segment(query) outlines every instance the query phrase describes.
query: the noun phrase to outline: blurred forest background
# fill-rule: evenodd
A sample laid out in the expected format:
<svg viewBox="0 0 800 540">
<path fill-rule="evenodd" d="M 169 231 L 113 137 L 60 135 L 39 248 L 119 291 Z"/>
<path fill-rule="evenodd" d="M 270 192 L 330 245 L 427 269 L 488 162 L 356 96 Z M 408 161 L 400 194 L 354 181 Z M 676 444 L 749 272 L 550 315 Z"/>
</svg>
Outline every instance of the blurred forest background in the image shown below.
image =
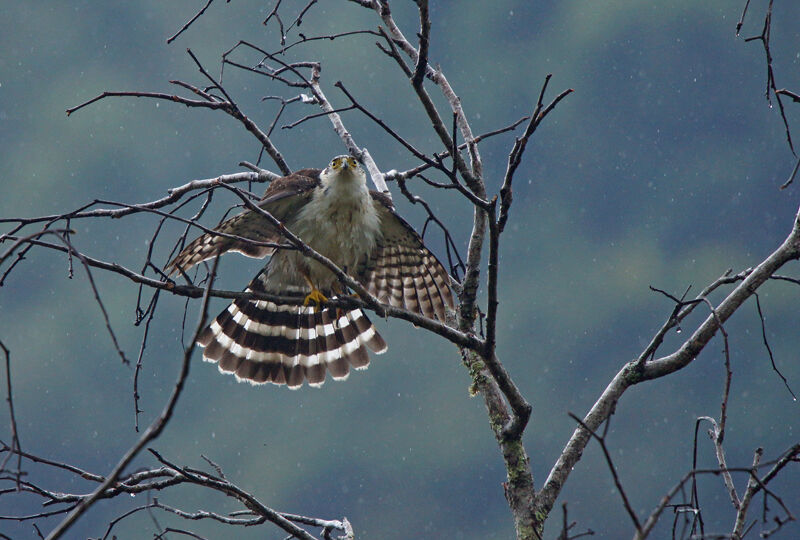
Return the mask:
<svg viewBox="0 0 800 540">
<path fill-rule="evenodd" d="M 621 365 L 639 353 L 674 307 L 648 284 L 679 295 L 691 284 L 695 293 L 730 268 L 740 271 L 765 258 L 787 235 L 800 199 L 798 185 L 778 191 L 795 165 L 778 111 L 764 100 L 766 69 L 762 47 L 734 35 L 744 1 L 469 1 L 432 3 L 431 63 L 440 64 L 461 99 L 477 133 L 507 125 L 532 110 L 545 75 L 552 72 L 551 93 L 575 88 L 537 132 L 516 177 L 514 206 L 501 257 L 499 355 L 534 408 L 525 439 L 539 487 L 575 426 L 566 413 L 583 415 Z M 391 348 L 343 384 L 329 381 L 319 390 L 240 385 L 197 356 L 175 417 L 154 446 L 173 463 L 203 467 L 202 453 L 220 464 L 228 477 L 277 510 L 333 519 L 348 516 L 359 538 L 511 538 L 514 526 L 501 487 L 506 475 L 480 399 L 468 396 L 469 377 L 454 347 L 399 320 L 375 321 Z M 211 74 L 219 73 L 219 56 L 242 39 L 275 50 L 278 26 L 261 26 L 272 2 L 217 2 L 171 46 L 165 43 L 205 2 L 151 2 L 8 2 L 0 13 L 0 217 L 65 213 L 97 198 L 134 203 L 160 198 L 170 187 L 239 170 L 238 161 L 258 159 L 259 143 L 227 115 L 149 100 L 125 98 L 105 99 L 67 118 L 64 111 L 106 90 L 181 92 L 169 79 L 206 85 L 185 50 L 190 47 Z M 131 368 L 120 365 L 82 267 L 68 280 L 66 257 L 35 248 L 0 288 L 0 338 L 11 351 L 15 402 L 23 449 L 103 474 L 135 440 Z M 608 441 L 634 508 L 646 514 L 690 467 L 695 418 L 718 415 L 724 376 L 720 340 L 684 371 L 630 390 L 617 407 Z M 726 442 L 729 466 L 749 466 L 756 446 L 772 459 L 799 439 L 800 410 L 770 365 L 753 301 L 728 321 L 734 377 Z M 340 80 L 362 103 L 425 151 L 439 150 L 428 122 L 394 63 L 375 48 L 375 36 L 355 36 L 294 48 L 288 58 L 323 61 L 322 87 L 335 106 L 348 105 L 333 83 Z M 580 530 L 590 528 L 601 538 L 629 537 L 632 530 L 598 446 L 592 442 L 561 495 Z M 140 381 L 143 426 L 159 413 L 175 379 L 181 356 L 183 299 L 163 294 L 153 324 Z M 73 221 L 75 246 L 92 256 L 139 269 L 158 218 L 141 214 L 121 221 Z M 800 389 L 798 288 L 786 283 L 771 283 L 760 294 L 775 360 L 796 390 Z M 276 130 L 275 141 L 292 168 L 321 167 L 345 149 L 324 117 L 290 130 Z M 778 88 L 800 89 L 800 3 L 776 2 L 773 15 L 772 45 Z M 133 326 L 137 288 L 120 276 L 94 274 L 124 352 L 135 360 L 143 328 Z M 224 82 L 246 114 L 266 129 L 279 105 L 263 95 L 292 95 L 257 76 L 226 68 Z M 344 1 L 322 0 L 304 19 L 301 31 L 311 35 L 377 27 L 375 14 Z M 382 170 L 411 168 L 417 162 L 364 117 L 350 111 L 342 116 L 359 144 L 367 146 Z M 707 532 L 730 532 L 734 512 L 719 477 L 699 481 Z M 464 245 L 472 212 L 457 195 L 421 190 Z M 102 535 L 109 520 L 142 500 L 101 502 L 72 529 L 70 538 Z M 481 144 L 490 190 L 498 190 L 513 137 L 507 134 Z M 232 503 L 198 489 L 183 488 L 159 497 L 185 509 L 232 510 Z M 221 261 L 219 286 L 239 291 L 262 263 L 231 254 Z M 215 523 L 180 523 L 208 537 L 265 538 L 265 529 L 226 530 Z M 772 488 L 800 513 L 799 471 L 790 468 Z M 119 538 L 145 538 L 156 529 L 142 513 L 119 526 Z M 418 25 L 413 2 L 394 1 L 394 13 L 408 37 Z M 766 2 L 753 2 L 742 35 L 760 34 Z M 53 490 L 83 492 L 90 484 L 55 475 L 43 482 Z M 204 222 L 212 226 L 235 199 L 218 191 Z M 171 224 L 154 251 L 162 263 L 182 227 Z M 31 525 L 3 523 L 0 531 L 16 539 L 34 536 Z M 400 212 L 421 228 L 423 215 L 395 193 Z M 716 467 L 712 445 L 702 435 L 699 466 Z M 0 507 L 0 514 L 30 513 L 31 498 Z M 285 123 L 318 111 L 312 106 L 290 105 Z M 789 120 L 800 142 L 800 108 L 787 101 Z M 558 506 L 546 532 L 555 536 L 561 524 Z M 186 331 L 193 329 L 199 301 L 190 304 Z M 8 439 L 8 411 L 1 407 L 1 438 Z M 672 515 L 665 515 L 657 537 L 667 537 Z M 433 250 L 443 255 L 441 238 L 429 236 Z M 210 309 L 214 314 L 228 303 L 217 298 Z M 149 455 L 141 455 L 137 465 L 154 465 Z M 266 537 L 284 537 L 267 524 Z M 162 526 L 178 519 L 158 514 Z M 306 2 L 286 3 L 298 11 Z"/>
</svg>

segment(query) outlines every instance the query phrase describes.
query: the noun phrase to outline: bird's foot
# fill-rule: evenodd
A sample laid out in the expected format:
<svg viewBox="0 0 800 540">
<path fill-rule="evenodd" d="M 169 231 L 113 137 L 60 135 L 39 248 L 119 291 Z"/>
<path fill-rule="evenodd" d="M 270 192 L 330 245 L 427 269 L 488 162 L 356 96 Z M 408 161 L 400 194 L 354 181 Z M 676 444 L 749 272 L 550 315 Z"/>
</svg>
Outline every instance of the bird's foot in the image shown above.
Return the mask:
<svg viewBox="0 0 800 540">
<path fill-rule="evenodd" d="M 315 305 L 315 310 L 319 310 L 323 303 L 327 303 L 329 299 L 315 287 L 312 287 L 312 291 L 305 297 L 303 304 L 304 306 L 308 306 L 309 304 L 314 303 Z"/>
</svg>

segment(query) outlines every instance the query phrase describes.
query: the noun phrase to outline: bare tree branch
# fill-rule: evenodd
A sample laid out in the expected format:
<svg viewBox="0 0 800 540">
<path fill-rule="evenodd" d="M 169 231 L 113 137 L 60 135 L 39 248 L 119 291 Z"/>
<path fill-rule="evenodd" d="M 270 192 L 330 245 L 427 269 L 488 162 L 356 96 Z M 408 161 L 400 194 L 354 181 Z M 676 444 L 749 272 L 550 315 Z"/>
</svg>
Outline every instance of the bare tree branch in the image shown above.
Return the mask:
<svg viewBox="0 0 800 540">
<path fill-rule="evenodd" d="M 97 96 L 66 111 L 68 116 L 77 111 L 89 105 L 108 97 L 140 97 L 166 100 L 192 107 L 206 108 L 223 111 L 240 122 L 247 130 L 256 137 L 284 175 L 290 174 L 291 170 L 280 152 L 274 145 L 268 135 L 263 132 L 251 119 L 241 112 L 238 106 L 230 97 L 221 84 L 211 77 L 192 52 L 187 49 L 187 53 L 192 57 L 201 73 L 211 81 L 214 87 L 220 90 L 227 99 L 221 100 L 194 86 L 180 81 L 170 81 L 170 83 L 183 87 L 202 97 L 204 100 L 196 100 L 185 98 L 179 96 L 153 92 L 104 92 Z"/>
<path fill-rule="evenodd" d="M 123 471 L 133 460 L 145 446 L 157 438 L 161 433 L 171 418 L 178 400 L 182 392 L 189 371 L 191 355 L 194 350 L 196 340 L 205 326 L 208 316 L 208 309 L 209 293 L 214 281 L 218 258 L 216 258 L 203 297 L 198 324 L 189 345 L 185 350 L 178 377 L 172 392 L 162 412 L 153 422 L 139 439 L 125 454 L 96 490 L 88 497 L 82 500 L 58 526 L 47 536 L 47 540 L 54 540 L 61 537 L 82 514 L 86 512 L 117 479 Z"/>
<path fill-rule="evenodd" d="M 784 242 L 752 271 L 716 308 L 716 315 L 710 315 L 675 352 L 660 358 L 641 363 L 635 361 L 627 363 L 615 376 L 583 419 L 588 429 L 595 430 L 608 418 L 621 396 L 630 386 L 667 375 L 683 368 L 693 361 L 708 343 L 722 324 L 772 275 L 786 263 L 800 257 L 800 214 L 798 214 L 790 233 Z M 576 462 L 580 457 L 591 434 L 582 426 L 574 432 L 537 496 L 535 510 L 548 514 Z"/>
<path fill-rule="evenodd" d="M 11 439 L 11 447 L 4 446 L 3 450 L 8 452 L 5 458 L 0 463 L 0 474 L 4 473 L 9 462 L 16 453 L 17 459 L 16 469 L 13 473 L 16 478 L 16 488 L 19 492 L 22 473 L 22 451 L 14 408 L 13 399 L 11 370 L 10 351 L 0 339 L 0 348 L 2 351 L 5 359 L 6 377 L 6 400 L 8 404 Z"/>
<path fill-rule="evenodd" d="M 179 36 L 191 26 L 198 18 L 202 16 L 214 0 L 207 0 L 206 4 L 188 21 L 173 35 L 165 41 L 169 44 L 173 42 Z M 231 0 L 227 0 L 228 2 Z"/>
<path fill-rule="evenodd" d="M 651 287 L 675 303 L 669 316 L 637 357 L 623 365 L 583 418 L 571 415 L 578 424 L 538 493 L 523 436 L 533 408 L 497 355 L 502 236 L 512 212 L 514 180 L 529 142 L 543 120 L 573 89 L 564 90 L 546 105 L 544 100 L 551 76 L 546 76 L 531 114 L 506 126 L 475 136 L 460 99 L 432 55 L 436 49 L 428 0 L 415 0 L 419 26 L 414 40 L 407 39 L 395 20 L 388 0 L 349 0 L 378 15 L 378 31 L 358 29 L 323 35 L 307 35 L 298 29 L 318 0 L 309 0 L 289 8 L 280 0 L 273 0 L 262 23 L 279 32 L 279 46 L 261 46 L 241 40 L 222 55 L 219 78 L 212 77 L 191 50 L 186 51 L 208 84 L 207 88 L 177 80 L 169 81 L 192 97 L 156 92 L 105 92 L 66 111 L 68 115 L 107 97 L 143 97 L 225 112 L 260 141 L 261 151 L 255 163 L 241 162 L 248 172 L 195 181 L 171 190 L 166 197 L 138 205 L 96 200 L 69 213 L 29 218 L 2 218 L 11 227 L 0 239 L 12 243 L 0 258 L 0 264 L 10 263 L 0 278 L 0 285 L 35 246 L 65 254 L 71 278 L 74 258 L 82 264 L 118 354 L 127 361 L 119 346 L 90 269 L 116 273 L 137 284 L 136 325 L 145 321 L 133 382 L 135 424 L 137 432 L 139 408 L 138 377 L 161 290 L 202 301 L 200 321 L 185 351 L 179 377 L 161 414 L 105 477 L 21 451 L 14 415 L 9 350 L 0 342 L 6 358 L 8 403 L 11 414 L 11 444 L 0 443 L 0 453 L 4 452 L 0 480 L 16 484 L 0 493 L 36 494 L 50 510 L 0 519 L 34 520 L 50 516 L 66 516 L 47 538 L 61 537 L 96 501 L 130 493 L 148 493 L 148 502 L 117 516 L 104 531 L 109 538 L 119 523 L 143 512 L 151 514 L 160 539 L 170 534 L 201 538 L 190 530 L 161 527 L 153 515 L 166 513 L 191 521 L 212 520 L 225 525 L 251 526 L 270 522 L 296 538 L 315 538 L 305 527 L 317 527 L 325 540 L 336 530 L 353 539 L 353 531 L 347 519 L 329 520 L 277 512 L 226 479 L 221 467 L 204 457 L 212 472 L 177 465 L 151 449 L 161 467 L 125 474 L 126 469 L 148 443 L 158 437 L 171 418 L 185 380 L 194 343 L 205 323 L 209 297 L 303 303 L 304 297 L 214 290 L 216 259 L 202 288 L 203 271 L 185 278 L 189 285 L 178 285 L 151 259 L 162 225 L 171 219 L 185 224 L 183 235 L 174 242 L 173 253 L 183 245 L 190 228 L 281 249 L 295 249 L 324 266 L 359 297 L 333 297 L 330 306 L 369 309 L 381 316 L 404 319 L 457 345 L 472 381 L 470 392 L 481 394 L 508 477 L 503 485 L 519 539 L 542 538 L 544 525 L 574 467 L 592 438 L 597 439 L 638 539 L 648 537 L 666 508 L 674 508 L 673 530 L 707 538 L 696 478 L 704 473 L 720 476 L 737 515 L 730 538 L 743 538 L 756 522 L 747 513 L 759 491 L 764 495 L 763 523 L 767 522 L 766 500 L 781 507 L 770 512 L 777 526 L 761 535 L 770 535 L 795 518 L 786 503 L 766 485 L 800 455 L 797 444 L 771 464 L 762 463 L 762 449 L 756 451 L 751 467 L 729 468 L 724 446 L 732 377 L 726 321 L 754 294 L 763 340 L 774 369 L 794 396 L 789 384 L 776 365 L 757 291 L 769 279 L 800 284 L 798 279 L 776 274 L 785 264 L 800 257 L 800 210 L 787 240 L 757 266 L 732 275 L 731 269 L 692 298 Z M 330 259 L 317 252 L 254 202 L 255 195 L 232 185 L 241 182 L 268 182 L 291 171 L 271 137 L 280 120 L 286 130 L 325 116 L 349 153 L 363 162 L 378 190 L 389 194 L 386 182 L 394 180 L 408 201 L 424 206 L 427 216 L 422 235 L 432 223 L 443 231 L 451 273 L 462 282 L 452 284 L 460 299 L 458 312 L 445 323 L 382 303 Z M 610 417 L 625 391 L 632 386 L 675 373 L 693 362 L 719 331 L 724 339 L 725 379 L 719 419 L 704 415 L 697 420 L 692 470 L 664 496 L 646 520 L 639 519 L 616 470 L 606 438 Z M 314 59 L 289 59 L 307 44 L 361 34 L 380 36 L 376 47 L 397 65 L 398 74 L 408 82 L 436 137 L 432 147 L 412 143 L 385 120 L 382 111 L 369 111 L 341 81 L 334 82 L 351 104 L 336 109 L 323 92 L 322 63 Z M 143 212 L 160 216 L 140 271 L 91 257 L 79 250 L 68 235 L 71 219 L 118 218 Z M 220 185 L 233 192 L 250 211 L 257 212 L 283 233 L 287 243 L 268 244 L 220 233 L 198 223 Z M 350 112 L 367 118 L 390 136 L 417 165 L 405 171 L 381 169 L 365 147 L 359 147 L 339 113 Z M 222 83 L 223 69 L 235 69 L 266 84 L 284 88 L 261 100 L 274 108 L 266 132 L 245 114 Z M 186 509 L 149 499 L 150 493 L 177 485 L 191 485 L 213 490 L 241 503 L 244 509 L 228 514 L 206 509 Z M 452 190 L 461 217 L 472 214 L 466 257 L 462 260 L 449 226 L 413 188 Z M 99 485 L 89 494 L 65 493 L 39 485 L 23 476 L 22 459 L 72 473 Z M 766 99 L 776 98 L 791 152 L 793 144 L 782 97 L 800 102 L 797 93 L 776 87 L 770 43 L 773 0 L 769 1 L 761 34 L 745 41 L 760 40 L 765 50 L 767 69 Z M 514 130 L 525 122 L 524 131 L 513 140 L 504 169 L 499 179 L 485 177 L 479 141 Z M 671 328 L 680 329 L 700 303 L 708 306 L 710 312 L 671 353 L 658 355 Z M 697 433 L 702 421 L 708 421 L 718 469 L 698 469 Z M 572 536 L 565 503 L 560 537 L 566 540 L 592 534 L 592 530 Z M 214 0 L 210 0 L 167 41 L 172 42 L 204 14 Z M 287 119 L 297 104 L 320 106 L 321 112 Z M 716 306 L 708 299 L 709 293 L 729 284 L 732 288 Z M 273 159 L 280 175 L 259 167 L 264 152 Z M 180 217 L 179 213 L 190 201 L 201 206 L 192 218 Z M 735 473 L 748 474 L 747 486 L 740 494 L 735 488 Z M 736 30 L 741 31 L 750 4 L 747 0 Z M 800 166 L 799 161 L 782 189 L 791 184 Z M 486 296 L 485 318 L 481 306 L 481 286 Z M 16 471 L 5 469 L 16 454 Z M 767 465 L 775 466 L 761 478 L 758 473 Z M 41 239 L 53 234 L 62 244 Z M 423 176 L 428 172 L 444 175 L 445 179 Z M 409 184 L 416 175 L 424 184 Z M 32 224 L 42 228 L 31 234 Z"/>
<path fill-rule="evenodd" d="M 605 441 L 605 435 L 598 435 L 595 430 L 590 430 L 574 413 L 568 413 L 571 418 L 585 429 L 590 432 L 592 437 L 596 439 L 600 445 L 607 463 L 609 469 L 612 475 L 615 486 L 623 502 L 624 507 L 635 527 L 637 534 L 642 534 L 642 526 L 635 512 L 632 507 L 628 497 L 617 473 L 616 469 Z M 608 420 L 606 420 L 606 426 L 608 426 Z"/>
</svg>

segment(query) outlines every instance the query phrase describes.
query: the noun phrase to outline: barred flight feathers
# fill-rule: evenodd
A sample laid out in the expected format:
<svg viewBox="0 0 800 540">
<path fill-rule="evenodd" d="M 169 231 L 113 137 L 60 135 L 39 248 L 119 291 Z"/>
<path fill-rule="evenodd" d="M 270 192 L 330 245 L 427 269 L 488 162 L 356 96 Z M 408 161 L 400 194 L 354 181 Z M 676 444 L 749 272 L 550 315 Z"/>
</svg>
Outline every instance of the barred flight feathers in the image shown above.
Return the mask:
<svg viewBox="0 0 800 540">
<path fill-rule="evenodd" d="M 374 205 L 378 210 L 381 221 L 382 238 L 378 241 L 375 248 L 359 271 L 359 279 L 370 293 L 377 297 L 381 302 L 404 308 L 445 322 L 447 309 L 453 309 L 454 303 L 449 284 L 449 276 L 443 265 L 425 246 L 421 238 L 414 228 L 395 212 L 390 200 L 373 192 Z"/>
<path fill-rule="evenodd" d="M 252 258 L 263 258 L 274 253 L 274 248 L 254 244 L 248 240 L 273 243 L 279 242 L 280 234 L 270 222 L 257 212 L 249 209 L 227 220 L 213 230 L 217 232 L 239 237 L 233 238 L 212 233 L 205 233 L 186 246 L 167 266 L 167 274 L 177 273 L 179 268 L 186 272 L 194 265 L 230 251 L 238 252 Z M 282 222 L 306 202 L 312 189 L 319 185 L 320 169 L 303 169 L 291 175 L 272 181 L 258 205 Z"/>
</svg>

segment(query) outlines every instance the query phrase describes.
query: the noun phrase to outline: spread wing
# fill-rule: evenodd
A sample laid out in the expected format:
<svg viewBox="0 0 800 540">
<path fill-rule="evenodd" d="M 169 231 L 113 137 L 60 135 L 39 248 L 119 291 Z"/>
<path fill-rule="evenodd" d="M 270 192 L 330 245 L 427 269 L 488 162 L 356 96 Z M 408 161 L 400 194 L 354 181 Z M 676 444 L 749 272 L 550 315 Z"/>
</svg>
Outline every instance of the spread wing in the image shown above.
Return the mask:
<svg viewBox="0 0 800 540">
<path fill-rule="evenodd" d="M 390 200 L 380 193 L 372 192 L 373 200 L 381 221 L 382 238 L 360 269 L 359 280 L 371 294 L 375 295 L 380 301 L 395 306 L 404 308 L 444 322 L 447 308 L 453 309 L 453 299 L 449 286 L 449 275 L 439 260 L 426 248 L 420 235 L 402 218 L 395 212 Z"/>
<path fill-rule="evenodd" d="M 280 232 L 260 214 L 249 209 L 225 221 L 214 229 L 214 233 L 205 233 L 186 246 L 167 266 L 168 273 L 174 273 L 180 268 L 184 271 L 203 261 L 230 251 L 238 252 L 250 257 L 261 258 L 272 254 L 275 248 L 254 244 L 248 240 L 276 243 L 280 240 Z M 313 189 L 319 185 L 319 169 L 302 169 L 288 176 L 273 180 L 258 205 L 282 222 L 307 202 Z"/>
</svg>

